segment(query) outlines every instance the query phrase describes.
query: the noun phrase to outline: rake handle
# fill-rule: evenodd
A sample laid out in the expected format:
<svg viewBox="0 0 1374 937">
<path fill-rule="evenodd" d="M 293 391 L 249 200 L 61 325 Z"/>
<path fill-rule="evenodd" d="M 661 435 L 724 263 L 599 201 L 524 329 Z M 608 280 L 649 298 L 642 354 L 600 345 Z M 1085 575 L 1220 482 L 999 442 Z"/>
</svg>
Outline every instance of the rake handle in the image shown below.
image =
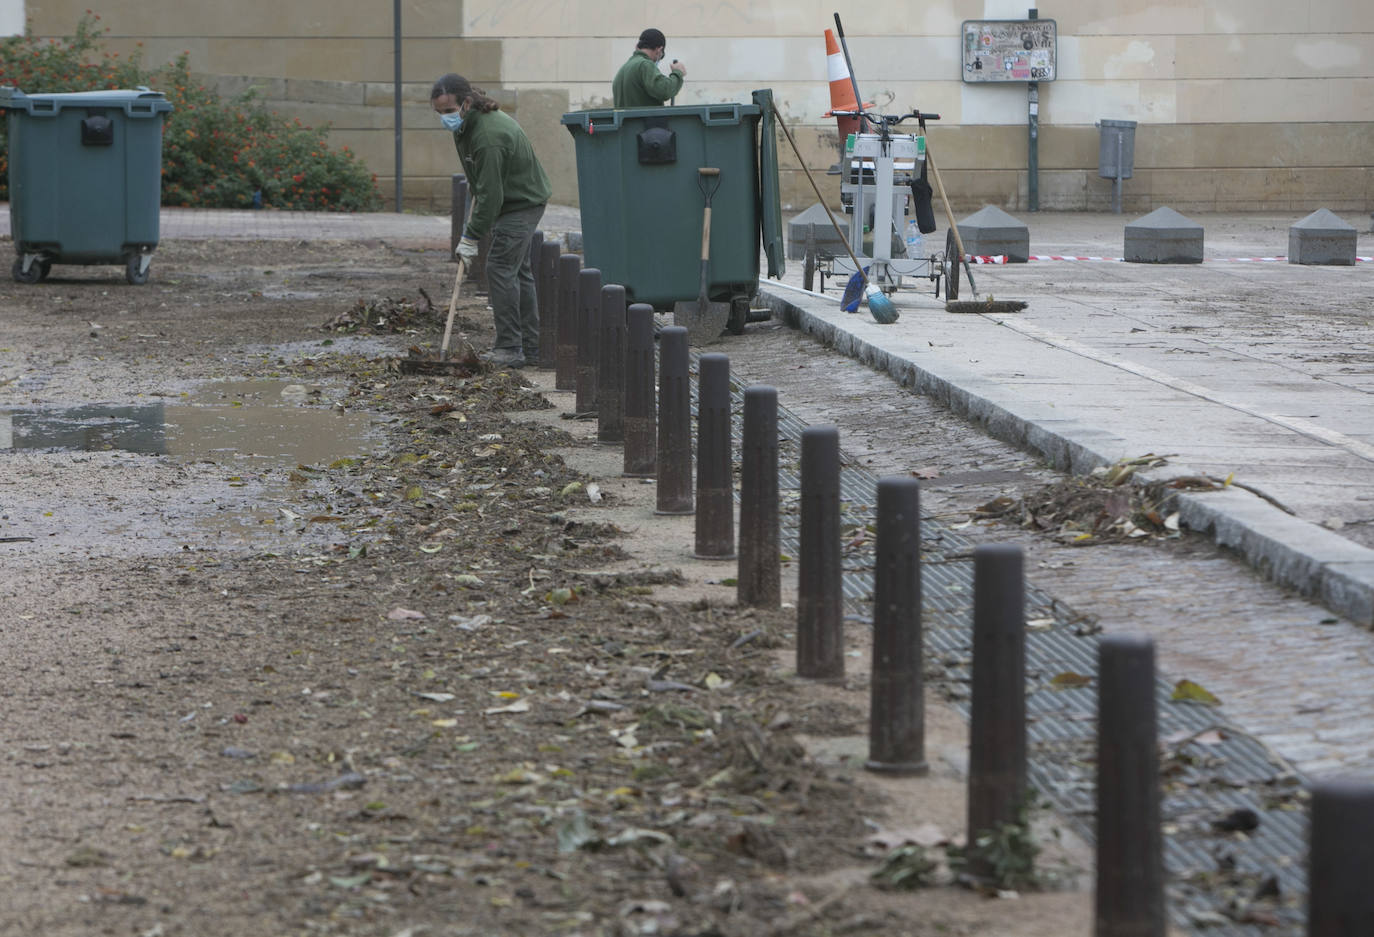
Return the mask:
<svg viewBox="0 0 1374 937">
<path fill-rule="evenodd" d="M 953 234 L 956 246 L 960 255 L 960 260 L 964 268 L 975 299 L 977 298 L 977 290 L 958 228 L 937 166 L 932 156 L 927 140 L 926 149 L 926 160 L 933 173 L 947 218 L 950 230 Z"/>
<path fill-rule="evenodd" d="M 447 360 L 448 349 L 456 312 L 456 306 L 460 288 L 466 273 L 467 264 L 460 259 L 450 302 L 438 360 L 443 361 Z"/>
<path fill-rule="evenodd" d="M 810 184 L 840 240 L 844 245 L 860 276 L 867 286 L 868 278 L 852 249 L 846 236 L 841 230 L 833 214 L 826 203 L 792 136 L 775 105 L 772 106 L 774 116 L 792 148 Z"/>
</svg>

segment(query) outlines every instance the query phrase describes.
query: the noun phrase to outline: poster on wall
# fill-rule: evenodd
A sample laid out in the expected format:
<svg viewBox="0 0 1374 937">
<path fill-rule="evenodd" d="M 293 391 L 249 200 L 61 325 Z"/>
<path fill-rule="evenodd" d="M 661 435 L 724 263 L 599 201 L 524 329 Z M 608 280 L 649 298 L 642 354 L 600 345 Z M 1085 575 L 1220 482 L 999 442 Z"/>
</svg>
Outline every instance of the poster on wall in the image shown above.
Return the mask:
<svg viewBox="0 0 1374 937">
<path fill-rule="evenodd" d="M 966 82 L 1032 82 L 1053 81 L 1056 77 L 1057 28 L 1053 19 L 1023 20 L 968 20 L 963 22 L 961 32 L 962 56 L 962 79 Z"/>
</svg>

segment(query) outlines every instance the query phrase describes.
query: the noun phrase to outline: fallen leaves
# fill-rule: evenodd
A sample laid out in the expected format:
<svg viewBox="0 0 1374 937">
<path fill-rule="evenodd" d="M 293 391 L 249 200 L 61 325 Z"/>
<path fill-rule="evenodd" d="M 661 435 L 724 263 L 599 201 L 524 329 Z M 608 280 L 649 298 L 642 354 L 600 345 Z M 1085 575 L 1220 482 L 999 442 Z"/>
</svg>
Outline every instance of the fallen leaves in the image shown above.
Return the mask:
<svg viewBox="0 0 1374 937">
<path fill-rule="evenodd" d="M 1055 689 L 1074 689 L 1090 686 L 1095 678 L 1071 671 L 1066 671 L 1055 675 L 1050 681 L 1050 685 Z"/>
<path fill-rule="evenodd" d="M 1005 495 L 995 498 L 971 511 L 969 521 L 997 518 L 1014 518 L 1023 527 L 1045 532 L 1060 542 L 1080 546 L 1108 543 L 1170 539 L 1181 535 L 1181 517 L 1175 503 L 1179 490 L 1186 486 L 1174 482 L 1137 484 L 1137 471 L 1166 464 L 1167 458 L 1151 454 L 1101 467 L 1088 475 L 1058 481 L 1017 499 Z"/>
<path fill-rule="evenodd" d="M 1220 701 L 1217 697 L 1200 685 L 1190 679 L 1180 679 L 1175 685 L 1170 698 L 1173 701 L 1195 703 L 1206 705 L 1220 705 Z"/>
</svg>

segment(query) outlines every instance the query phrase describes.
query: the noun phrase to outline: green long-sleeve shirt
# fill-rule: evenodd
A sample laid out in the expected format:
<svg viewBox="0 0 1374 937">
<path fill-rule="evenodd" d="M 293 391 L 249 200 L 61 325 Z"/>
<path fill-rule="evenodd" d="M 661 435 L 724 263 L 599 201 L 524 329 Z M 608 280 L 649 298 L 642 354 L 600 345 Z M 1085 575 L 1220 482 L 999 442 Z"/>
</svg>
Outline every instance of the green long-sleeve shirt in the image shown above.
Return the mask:
<svg viewBox="0 0 1374 937">
<path fill-rule="evenodd" d="M 613 103 L 615 108 L 648 107 L 658 107 L 678 93 L 683 85 L 683 76 L 677 72 L 661 73 L 656 64 L 642 50 L 636 50 L 630 58 L 619 70 L 613 80 Z"/>
<path fill-rule="evenodd" d="M 488 233 L 498 216 L 514 211 L 546 204 L 552 193 L 550 182 L 521 127 L 513 118 L 499 110 L 483 113 L 472 109 L 465 119 L 462 127 L 452 135 L 475 203 L 463 234 L 468 238 L 479 239 Z"/>
</svg>

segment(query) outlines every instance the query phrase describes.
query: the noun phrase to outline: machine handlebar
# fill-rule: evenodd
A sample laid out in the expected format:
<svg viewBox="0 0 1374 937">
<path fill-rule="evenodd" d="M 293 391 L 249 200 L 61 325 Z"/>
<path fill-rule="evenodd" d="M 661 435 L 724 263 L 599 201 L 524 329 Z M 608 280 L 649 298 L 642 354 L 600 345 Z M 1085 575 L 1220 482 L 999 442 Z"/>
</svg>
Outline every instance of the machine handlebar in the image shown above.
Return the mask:
<svg viewBox="0 0 1374 937">
<path fill-rule="evenodd" d="M 896 126 L 909 119 L 915 119 L 923 123 L 928 120 L 937 121 L 941 119 L 940 114 L 926 113 L 915 110 L 909 113 L 900 115 L 882 115 L 867 111 L 849 111 L 833 110 L 830 115 L 838 117 L 858 117 L 876 124 L 888 127 Z"/>
</svg>

